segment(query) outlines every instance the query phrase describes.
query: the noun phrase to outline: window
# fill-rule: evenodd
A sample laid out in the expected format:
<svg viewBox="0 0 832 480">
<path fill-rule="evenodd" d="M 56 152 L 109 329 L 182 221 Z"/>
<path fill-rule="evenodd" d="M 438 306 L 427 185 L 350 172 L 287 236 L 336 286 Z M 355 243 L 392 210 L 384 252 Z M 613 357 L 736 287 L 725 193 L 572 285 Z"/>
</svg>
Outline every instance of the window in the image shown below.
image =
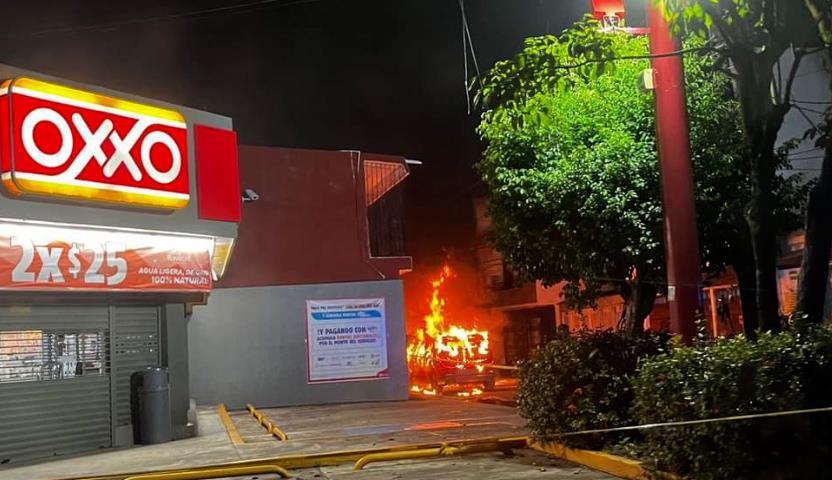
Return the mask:
<svg viewBox="0 0 832 480">
<path fill-rule="evenodd" d="M 36 330 L 27 331 L 10 331 L 0 332 L 0 383 L 57 380 L 84 376 L 103 375 L 107 374 L 106 347 L 107 331 L 89 332 L 59 332 Z"/>
<path fill-rule="evenodd" d="M 368 230 L 371 257 L 396 257 L 405 255 L 403 211 L 404 193 L 402 181 L 409 175 L 406 165 L 402 162 L 368 160 L 364 162 L 364 176 L 365 204 L 367 208 Z"/>
</svg>

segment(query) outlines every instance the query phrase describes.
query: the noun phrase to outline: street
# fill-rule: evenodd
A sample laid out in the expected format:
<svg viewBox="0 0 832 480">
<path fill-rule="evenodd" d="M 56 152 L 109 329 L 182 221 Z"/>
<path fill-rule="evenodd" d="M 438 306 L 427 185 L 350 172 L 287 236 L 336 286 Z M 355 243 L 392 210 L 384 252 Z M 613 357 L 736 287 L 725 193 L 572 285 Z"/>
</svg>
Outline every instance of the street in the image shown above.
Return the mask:
<svg viewBox="0 0 832 480">
<path fill-rule="evenodd" d="M 277 441 L 245 410 L 230 411 L 231 425 L 224 425 L 215 407 L 200 410 L 200 431 L 198 437 L 166 444 L 145 446 L 28 466 L 4 471 L 3 480 L 47 480 L 201 466 L 271 457 L 362 449 L 490 437 L 512 437 L 525 435 L 524 421 L 511 408 L 449 398 L 397 402 L 268 408 L 258 410 L 285 431 L 289 438 L 284 442 Z M 521 449 L 507 455 L 499 452 L 431 459 L 374 463 L 359 472 L 352 471 L 352 463 L 291 471 L 296 478 L 317 479 L 365 478 L 369 479 L 466 478 L 480 478 L 486 474 L 502 478 L 569 479 L 605 480 L 615 478 L 567 462 L 551 459 L 532 449 Z M 230 439 L 229 430 L 235 430 L 240 439 L 236 445 Z"/>
</svg>

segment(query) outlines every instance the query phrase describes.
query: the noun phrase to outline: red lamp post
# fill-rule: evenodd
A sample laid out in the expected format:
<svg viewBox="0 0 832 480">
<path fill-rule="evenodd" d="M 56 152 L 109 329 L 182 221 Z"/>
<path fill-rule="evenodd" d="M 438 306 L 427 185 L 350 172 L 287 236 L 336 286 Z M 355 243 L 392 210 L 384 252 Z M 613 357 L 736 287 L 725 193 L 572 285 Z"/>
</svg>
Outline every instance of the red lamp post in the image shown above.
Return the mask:
<svg viewBox="0 0 832 480">
<path fill-rule="evenodd" d="M 673 37 L 659 6 L 655 5 L 652 0 L 646 0 L 648 4 L 648 20 L 654 82 L 658 152 L 660 161 L 667 277 L 671 332 L 689 340 L 695 336 L 695 315 L 701 304 L 700 286 L 701 276 L 694 196 L 693 177 L 689 147 L 689 130 L 682 56 L 669 54 L 679 50 L 679 41 Z M 620 24 L 625 15 L 624 0 L 592 0 L 593 15 L 608 27 L 615 27 L 612 22 Z"/>
</svg>

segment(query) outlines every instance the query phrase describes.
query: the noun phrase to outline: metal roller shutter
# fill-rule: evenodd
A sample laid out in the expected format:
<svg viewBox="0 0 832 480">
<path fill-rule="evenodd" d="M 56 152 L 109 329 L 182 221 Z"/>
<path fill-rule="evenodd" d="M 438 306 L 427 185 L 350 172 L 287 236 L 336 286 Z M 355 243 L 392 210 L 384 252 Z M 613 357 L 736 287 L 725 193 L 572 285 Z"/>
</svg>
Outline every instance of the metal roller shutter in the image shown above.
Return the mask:
<svg viewBox="0 0 832 480">
<path fill-rule="evenodd" d="M 160 361 L 159 342 L 159 308 L 154 306 L 112 306 L 111 311 L 113 322 L 113 332 L 112 336 L 113 348 L 113 369 L 115 426 L 119 427 L 131 424 L 130 376 L 135 372 L 143 369 L 147 366 L 158 365 Z"/>
<path fill-rule="evenodd" d="M 32 459 L 91 450 L 111 446 L 111 414 L 109 348 L 110 339 L 108 309 L 104 306 L 33 306 L 29 307 L 0 307 L 0 463 L 17 463 Z"/>
</svg>

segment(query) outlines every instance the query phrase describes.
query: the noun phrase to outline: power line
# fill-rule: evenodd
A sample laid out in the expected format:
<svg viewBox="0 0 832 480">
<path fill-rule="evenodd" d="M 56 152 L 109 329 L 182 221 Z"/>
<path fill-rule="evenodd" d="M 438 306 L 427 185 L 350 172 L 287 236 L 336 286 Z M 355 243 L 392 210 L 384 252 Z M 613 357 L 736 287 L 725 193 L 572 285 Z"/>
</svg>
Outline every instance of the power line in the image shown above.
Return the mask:
<svg viewBox="0 0 832 480">
<path fill-rule="evenodd" d="M 825 105 L 832 105 L 832 101 L 818 101 L 802 100 L 792 99 L 792 102 L 797 103 L 804 104 Z"/>
<path fill-rule="evenodd" d="M 659 54 L 630 55 L 597 59 L 588 59 L 577 63 L 557 65 L 552 66 L 551 69 L 558 70 L 562 69 L 567 70 L 580 68 L 588 65 L 613 61 L 630 60 L 648 60 L 687 55 L 685 54 L 706 51 L 715 51 L 715 48 L 707 45 L 702 46 L 687 48 Z"/>
<path fill-rule="evenodd" d="M 468 54 L 467 37 L 465 27 L 466 24 L 464 8 L 462 0 L 459 0 L 459 2 L 462 18 L 462 42 L 464 66 L 464 77 L 463 81 L 466 99 L 467 112 L 470 116 L 471 110 L 471 106 L 470 93 L 468 87 L 469 70 L 468 67 Z"/>
<path fill-rule="evenodd" d="M 478 80 L 482 86 L 481 74 L 476 54 L 470 32 L 467 16 L 464 5 L 464 0 L 458 0 L 462 21 L 462 36 L 463 44 L 464 66 L 464 84 L 467 106 L 467 112 L 470 116 L 471 110 L 471 105 L 470 94 L 468 86 L 469 71 L 468 70 L 468 53 L 469 48 Z"/>
<path fill-rule="evenodd" d="M 743 421 L 767 418 L 824 413 L 832 413 L 832 407 L 817 408 L 785 411 L 781 411 L 749 414 L 745 414 L 723 417 L 677 421 L 609 428 L 584 430 L 578 431 L 547 434 L 542 437 L 547 439 L 554 439 L 573 436 L 638 430 L 640 431 L 666 427 L 679 427 L 705 424 Z"/>
<path fill-rule="evenodd" d="M 106 30 L 141 24 L 170 21 L 187 18 L 191 18 L 223 13 L 246 9 L 254 9 L 267 6 L 274 8 L 284 8 L 293 6 L 318 2 L 324 0 L 258 0 L 249 2 L 212 8 L 188 11 L 171 14 L 106 23 L 101 23 L 70 27 L 65 27 L 41 30 L 27 33 L 32 36 L 42 36 L 65 33 L 75 33 L 99 30 Z"/>
</svg>

